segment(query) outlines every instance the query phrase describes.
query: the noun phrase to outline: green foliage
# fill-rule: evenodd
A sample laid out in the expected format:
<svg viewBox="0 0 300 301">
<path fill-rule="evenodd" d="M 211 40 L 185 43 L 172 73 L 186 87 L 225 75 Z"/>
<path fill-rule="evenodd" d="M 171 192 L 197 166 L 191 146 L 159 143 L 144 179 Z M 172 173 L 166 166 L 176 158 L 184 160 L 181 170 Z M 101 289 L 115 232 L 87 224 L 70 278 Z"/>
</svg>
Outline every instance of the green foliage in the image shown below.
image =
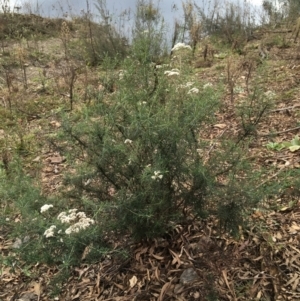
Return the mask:
<svg viewBox="0 0 300 301">
<path fill-rule="evenodd" d="M 188 90 L 180 87 L 180 81 L 175 83 L 167 78 L 163 71 L 159 71 L 150 64 L 142 64 L 127 58 L 124 63 L 123 78 L 117 82 L 118 90 L 93 106 L 87 113 L 87 120 L 73 126 L 65 124 L 66 133 L 78 144 L 88 159 L 80 169 L 82 176 L 70 177 L 69 182 L 85 192 L 88 197 L 93 199 L 100 204 L 104 203 L 113 213 L 114 218 L 120 229 L 130 229 L 135 237 L 142 238 L 156 236 L 165 232 L 173 221 L 183 217 L 183 211 L 191 205 L 196 211 L 201 212 L 203 207 L 203 198 L 208 187 L 209 173 L 201 161 L 197 150 L 205 145 L 198 137 L 197 131 L 205 123 L 212 119 L 212 113 L 218 106 L 218 93 L 208 89 L 194 95 L 187 94 Z M 88 119 L 96 121 L 86 123 Z"/>
<path fill-rule="evenodd" d="M 271 150 L 274 150 L 279 151 L 285 148 L 285 147 L 282 143 L 274 142 L 268 142 L 270 143 L 266 144 L 266 147 Z"/>
<path fill-rule="evenodd" d="M 300 149 L 300 140 L 298 136 L 297 135 L 289 142 L 270 142 L 267 144 L 266 145 L 267 148 L 271 150 L 279 151 L 286 148 L 290 150 L 292 152 L 294 152 Z"/>
</svg>

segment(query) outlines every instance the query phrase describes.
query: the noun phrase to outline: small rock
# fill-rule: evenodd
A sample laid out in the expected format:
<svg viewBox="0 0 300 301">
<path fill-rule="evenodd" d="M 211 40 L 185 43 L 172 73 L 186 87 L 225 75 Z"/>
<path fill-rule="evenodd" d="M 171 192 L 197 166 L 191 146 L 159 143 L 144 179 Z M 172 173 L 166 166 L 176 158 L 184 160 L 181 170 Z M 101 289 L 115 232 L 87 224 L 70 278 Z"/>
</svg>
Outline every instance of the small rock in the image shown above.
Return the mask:
<svg viewBox="0 0 300 301">
<path fill-rule="evenodd" d="M 51 164 L 59 164 L 65 161 L 65 158 L 64 158 L 60 156 L 55 156 L 57 157 L 51 157 L 47 159 L 49 160 Z"/>
<path fill-rule="evenodd" d="M 193 282 L 198 279 L 198 275 L 195 269 L 193 268 L 187 268 L 187 269 L 183 271 L 182 275 L 180 277 L 180 283 L 185 284 L 187 284 Z"/>
</svg>

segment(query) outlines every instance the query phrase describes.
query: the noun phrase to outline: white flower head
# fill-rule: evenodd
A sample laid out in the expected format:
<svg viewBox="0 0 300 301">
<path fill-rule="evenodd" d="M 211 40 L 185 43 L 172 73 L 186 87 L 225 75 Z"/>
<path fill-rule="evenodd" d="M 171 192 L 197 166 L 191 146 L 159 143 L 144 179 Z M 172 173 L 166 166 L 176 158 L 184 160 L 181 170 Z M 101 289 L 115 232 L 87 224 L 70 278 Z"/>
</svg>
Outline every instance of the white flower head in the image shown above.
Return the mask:
<svg viewBox="0 0 300 301">
<path fill-rule="evenodd" d="M 76 215 L 77 218 L 81 219 L 85 219 L 86 218 L 86 214 L 83 212 L 78 212 Z"/>
<path fill-rule="evenodd" d="M 154 171 L 154 175 L 150 177 L 154 180 L 158 180 L 163 178 L 163 176 L 160 171 Z"/>
<path fill-rule="evenodd" d="M 187 45 L 184 43 L 177 43 L 172 49 L 171 51 L 176 51 L 182 49 L 187 49 L 192 50 L 191 46 Z"/>
<path fill-rule="evenodd" d="M 85 216 L 87 215 L 83 212 L 77 212 L 77 209 L 70 209 L 68 214 L 65 212 L 61 212 L 57 218 L 63 223 L 67 223 L 72 225 L 64 231 L 66 234 L 77 233 L 81 230 L 86 228 L 95 223 L 96 222 L 92 219 Z M 61 230 L 59 230 L 58 233 L 61 233 Z"/>
<path fill-rule="evenodd" d="M 193 94 L 191 93 L 195 94 L 198 94 L 199 93 L 199 89 L 195 88 L 193 88 L 189 90 L 188 93 L 189 94 Z"/>
<path fill-rule="evenodd" d="M 169 77 L 174 76 L 178 76 L 181 74 L 177 71 L 166 71 L 163 73 Z"/>
<path fill-rule="evenodd" d="M 213 86 L 212 83 L 207 83 L 203 85 L 203 89 L 205 89 L 209 87 Z"/>
<path fill-rule="evenodd" d="M 127 139 L 123 142 L 126 144 L 132 144 L 133 141 L 129 139 Z"/>
<path fill-rule="evenodd" d="M 185 87 L 189 87 L 193 85 L 195 83 L 193 82 L 187 82 L 185 86 Z"/>
<path fill-rule="evenodd" d="M 66 229 L 65 233 L 69 235 L 73 233 L 77 233 L 81 230 L 83 230 L 90 226 L 90 225 L 95 223 L 95 221 L 93 219 L 89 218 L 81 218 L 78 222 L 70 226 L 70 227 Z"/>
<path fill-rule="evenodd" d="M 124 70 L 119 70 L 119 75 L 118 73 L 119 80 L 122 80 L 124 78 L 125 72 Z"/>
<path fill-rule="evenodd" d="M 55 224 L 54 226 L 53 224 L 51 227 L 44 232 L 44 236 L 47 238 L 52 237 L 54 237 L 54 232 L 56 228 Z"/>
<path fill-rule="evenodd" d="M 194 83 L 195 82 L 188 82 L 185 84 L 183 84 L 178 87 L 182 88 L 187 88 L 191 87 Z"/>
<path fill-rule="evenodd" d="M 71 221 L 71 220 L 70 216 L 65 213 L 67 212 L 62 212 L 58 215 L 57 219 L 61 221 L 63 223 L 70 223 Z"/>
<path fill-rule="evenodd" d="M 49 204 L 51 205 L 46 204 L 42 206 L 40 210 L 41 213 L 48 211 L 49 209 L 53 207 L 53 205 Z"/>
<path fill-rule="evenodd" d="M 146 105 L 148 103 L 145 101 L 140 101 L 139 100 L 138 105 Z"/>
</svg>

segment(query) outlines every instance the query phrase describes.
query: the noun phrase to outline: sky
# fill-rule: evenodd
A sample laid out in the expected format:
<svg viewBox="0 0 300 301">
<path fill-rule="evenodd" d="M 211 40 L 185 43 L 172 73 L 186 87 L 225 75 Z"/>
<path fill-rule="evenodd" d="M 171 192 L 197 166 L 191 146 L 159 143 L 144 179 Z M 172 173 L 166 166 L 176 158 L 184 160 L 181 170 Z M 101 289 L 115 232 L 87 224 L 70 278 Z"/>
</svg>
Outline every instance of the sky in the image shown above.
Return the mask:
<svg viewBox="0 0 300 301">
<path fill-rule="evenodd" d="M 16 6 L 20 6 L 24 9 L 30 9 L 32 13 L 39 13 L 47 17 L 58 17 L 65 13 L 70 13 L 78 15 L 80 14 L 82 10 L 87 11 L 86 0 L 65 0 L 61 1 L 57 0 L 10 0 L 10 7 Z M 169 19 L 172 14 L 176 13 L 176 8 L 181 11 L 182 4 L 181 6 L 182 0 L 159 0 L 159 6 L 164 16 Z M 136 0 L 106 0 L 107 8 L 112 12 L 121 12 L 121 11 L 129 8 L 134 10 L 135 6 Z M 263 0 L 246 0 L 249 4 L 259 6 L 261 5 Z M 97 0 L 87 0 L 90 4 L 90 8 L 93 13 L 97 13 L 93 2 L 97 2 Z M 195 1 L 200 7 L 204 3 L 212 2 L 214 1 L 196 0 Z M 244 0 L 229 0 L 234 3 L 238 1 L 243 4 Z M 154 4 L 158 1 L 154 0 Z M 221 2 L 225 2 L 222 0 L 218 1 Z"/>
<path fill-rule="evenodd" d="M 95 22 L 99 13 L 95 6 L 96 0 L 8 0 L 10 3 L 10 7 L 18 6 L 22 7 L 21 12 L 30 13 L 42 15 L 44 17 L 64 17 L 69 16 L 69 17 L 81 15 L 87 12 L 87 1 L 89 4 L 89 10 L 93 14 Z M 113 15 L 116 26 L 118 24 L 129 33 L 124 33 L 128 38 L 130 34 L 129 30 L 131 22 L 133 18 L 137 0 L 106 0 L 106 4 L 110 15 Z M 173 31 L 174 24 L 175 19 L 183 20 L 182 2 L 186 2 L 187 0 L 153 0 L 154 4 L 159 3 L 160 12 L 164 18 L 167 30 Z M 209 5 L 212 10 L 212 3 L 217 2 L 222 5 L 226 2 L 230 2 L 235 4 L 238 3 L 243 6 L 245 2 L 253 8 L 252 15 L 254 10 L 259 11 L 263 0 L 203 0 L 190 0 L 192 3 L 196 3 L 200 7 L 202 7 L 205 11 L 209 10 Z M 123 18 L 123 25 L 120 25 L 121 24 L 119 16 L 123 11 L 131 9 L 130 19 L 128 21 Z M 260 17 L 256 17 L 257 20 Z"/>
<path fill-rule="evenodd" d="M 11 11 L 15 6 L 22 7 L 20 12 L 27 13 L 31 13 L 40 15 L 44 17 L 52 17 L 54 18 L 80 16 L 87 12 L 87 1 L 89 4 L 89 12 L 91 12 L 93 16 L 93 20 L 97 22 L 99 19 L 99 13 L 95 6 L 96 1 L 105 1 L 110 16 L 113 16 L 112 24 L 114 24 L 120 33 L 129 40 L 131 40 L 135 8 L 137 0 L 56 0 L 0 0 L 0 4 L 6 1 L 9 1 Z M 183 19 L 183 15 L 182 2 L 186 2 L 189 1 L 196 4 L 206 12 L 211 11 L 214 3 L 219 3 L 223 8 L 225 3 L 229 2 L 234 4 L 238 4 L 242 7 L 245 7 L 245 4 L 251 7 L 251 21 L 255 20 L 259 23 L 261 16 L 262 0 L 152 0 L 155 5 L 158 3 L 160 11 L 164 19 L 165 30 L 171 34 L 167 38 L 167 43 L 171 44 L 171 38 L 174 28 L 175 20 L 179 20 L 180 23 Z M 130 10 L 130 15 L 126 14 L 126 17 L 120 18 L 120 15 L 125 11 Z M 146 2 L 151 0 L 145 0 Z"/>
</svg>

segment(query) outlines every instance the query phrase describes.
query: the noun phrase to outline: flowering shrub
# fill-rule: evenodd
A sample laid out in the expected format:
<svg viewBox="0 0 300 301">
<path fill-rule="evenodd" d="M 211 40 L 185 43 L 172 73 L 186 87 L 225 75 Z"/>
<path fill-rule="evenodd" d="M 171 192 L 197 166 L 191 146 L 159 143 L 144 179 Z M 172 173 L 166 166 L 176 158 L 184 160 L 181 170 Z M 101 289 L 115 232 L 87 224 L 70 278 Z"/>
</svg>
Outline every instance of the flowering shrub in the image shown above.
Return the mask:
<svg viewBox="0 0 300 301">
<path fill-rule="evenodd" d="M 165 232 L 177 220 L 184 218 L 185 209 L 190 207 L 201 215 L 205 206 L 205 197 L 208 192 L 210 173 L 203 164 L 197 149 L 206 147 L 206 143 L 200 139 L 199 132 L 203 123 L 212 121 L 212 112 L 218 108 L 219 91 L 205 90 L 201 91 L 184 78 L 189 72 L 187 65 L 180 73 L 178 69 L 166 71 L 162 68 L 156 69 L 150 64 L 136 64 L 134 58 L 127 58 L 121 67 L 125 75 L 118 83 L 117 91 L 91 107 L 87 112 L 90 120 L 97 120 L 87 127 L 79 123 L 72 125 L 65 121 L 64 128 L 66 136 L 70 138 L 70 146 L 74 150 L 71 154 L 76 154 L 76 145 L 72 141 L 82 141 L 80 148 L 87 160 L 79 166 L 75 177 L 71 175 L 66 180 L 66 184 L 70 184 L 94 204 L 90 209 L 100 213 L 94 220 L 101 222 L 106 221 L 121 230 L 130 232 L 137 238 L 153 237 Z M 175 81 L 168 81 L 169 74 L 178 76 Z M 191 93 L 194 97 L 185 97 Z M 186 88 L 178 89 L 181 85 Z"/>
</svg>

